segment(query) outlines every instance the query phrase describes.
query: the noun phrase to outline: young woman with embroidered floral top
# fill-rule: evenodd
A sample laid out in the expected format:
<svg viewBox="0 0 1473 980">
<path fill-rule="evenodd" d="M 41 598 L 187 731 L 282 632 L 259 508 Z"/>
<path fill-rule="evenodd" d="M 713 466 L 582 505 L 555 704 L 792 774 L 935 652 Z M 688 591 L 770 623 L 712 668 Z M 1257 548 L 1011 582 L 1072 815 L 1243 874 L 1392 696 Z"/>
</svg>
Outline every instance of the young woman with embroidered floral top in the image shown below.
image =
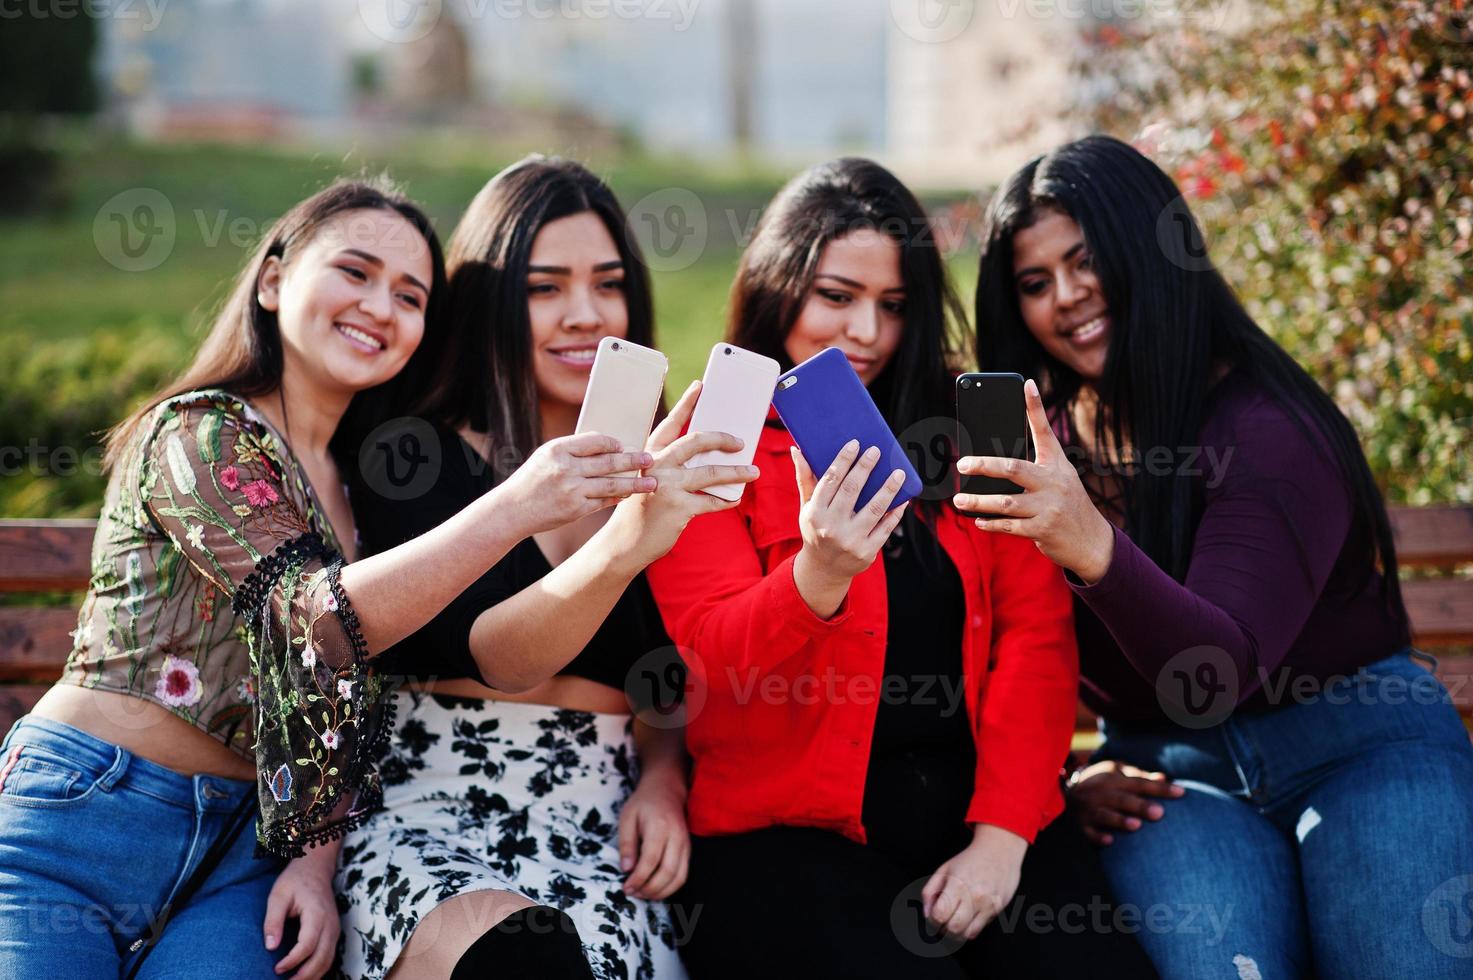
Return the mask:
<svg viewBox="0 0 1473 980">
<path fill-rule="evenodd" d="M 659 489 L 522 543 L 423 629 L 386 655 L 385 666 L 428 679 L 427 689 L 396 693 L 398 725 L 384 764 L 386 809 L 347 838 L 339 881 L 345 900 L 345 967 L 352 976 L 480 978 L 490 976 L 674 978 L 684 976 L 674 948 L 677 933 L 662 900 L 683 883 L 689 843 L 685 829 L 685 761 L 680 728 L 631 711 L 627 678 L 635 667 L 663 668 L 676 662 L 641 570 L 669 549 L 692 516 L 733 506 L 699 489 L 754 479 L 755 467 L 682 467 L 698 451 L 739 447 L 734 437 L 713 432 L 679 436 L 699 392 L 693 384 L 648 442 Z M 435 421 L 441 463 L 435 484 L 406 503 L 368 486 L 353 491 L 367 550 L 393 548 L 515 474 L 515 462 L 575 428 L 600 338 L 655 344 L 649 277 L 617 199 L 597 176 L 569 161 L 532 156 L 495 176 L 471 204 L 450 241 L 450 301 L 458 335 L 466 337 L 458 378 L 424 414 Z M 525 666 L 554 662 L 555 671 Z"/>
<path fill-rule="evenodd" d="M 599 510 L 652 481 L 620 475 L 647 462 L 597 435 L 549 442 L 512 478 L 414 542 L 358 563 L 352 520 L 332 442 L 346 414 L 366 407 L 355 397 L 398 376 L 410 392 L 431 385 L 450 340 L 434 311 L 445 289 L 440 245 L 424 214 L 394 191 L 364 183 L 339 183 L 297 205 L 274 226 L 240 277 L 195 362 L 169 390 L 116 429 L 109 444 L 111 477 L 94 546 L 91 582 L 63 677 L 9 733 L 0 758 L 0 974 L 114 976 L 147 953 L 139 976 L 320 976 L 331 963 L 338 927 L 330 884 L 339 835 L 375 808 L 380 794 L 372 759 L 382 722 L 373 656 L 420 626 L 523 537 Z M 254 856 L 252 835 L 226 836 L 232 816 L 254 817 L 261 846 L 292 861 Z M 296 944 L 282 943 L 287 918 L 298 920 Z M 166 902 L 178 905 L 167 922 L 158 921 Z M 410 573 L 418 585 L 411 594 L 400 585 Z M 162 928 L 156 947 L 139 941 Z"/>
<path fill-rule="evenodd" d="M 654 595 L 695 679 L 687 735 L 694 766 L 690 798 L 693 849 L 689 884 L 674 906 L 700 915 L 683 952 L 695 976 L 956 977 L 986 975 L 986 948 L 972 941 L 1013 897 L 1027 845 L 1063 807 L 1057 776 L 1072 734 L 1077 669 L 1072 624 L 1063 577 L 1033 550 L 984 535 L 933 494 L 884 513 L 900 484 L 897 470 L 870 503 L 856 510 L 857 495 L 881 454 L 851 442 L 825 473 L 812 473 L 783 425 L 773 416 L 758 444 L 759 477 L 734 510 L 696 519 L 668 555 L 648 570 Z M 812 168 L 788 183 L 765 212 L 733 283 L 728 340 L 791 365 L 830 347 L 841 348 L 895 432 L 951 426 L 956 307 L 924 210 L 894 175 L 868 160 L 844 159 Z"/>
</svg>

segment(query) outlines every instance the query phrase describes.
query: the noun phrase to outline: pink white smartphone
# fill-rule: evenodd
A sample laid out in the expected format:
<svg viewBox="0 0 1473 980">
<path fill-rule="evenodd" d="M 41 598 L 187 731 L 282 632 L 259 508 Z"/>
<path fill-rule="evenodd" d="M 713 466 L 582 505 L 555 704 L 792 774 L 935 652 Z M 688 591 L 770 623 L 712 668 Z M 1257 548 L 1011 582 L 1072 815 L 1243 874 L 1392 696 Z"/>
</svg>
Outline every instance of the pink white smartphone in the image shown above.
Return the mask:
<svg viewBox="0 0 1473 980">
<path fill-rule="evenodd" d="M 711 451 L 697 454 L 686 465 L 746 465 L 752 463 L 781 367 L 776 360 L 726 343 L 718 343 L 712 349 L 703 378 L 701 392 L 688 430 L 692 432 L 725 432 L 741 438 L 745 446 L 738 452 Z M 725 484 L 708 487 L 704 492 L 729 501 L 739 500 L 746 484 Z"/>
<path fill-rule="evenodd" d="M 605 336 L 599 342 L 575 433 L 595 432 L 617 438 L 625 451 L 641 451 L 645 449 L 662 393 L 669 361 L 661 352 L 621 339 Z"/>
</svg>

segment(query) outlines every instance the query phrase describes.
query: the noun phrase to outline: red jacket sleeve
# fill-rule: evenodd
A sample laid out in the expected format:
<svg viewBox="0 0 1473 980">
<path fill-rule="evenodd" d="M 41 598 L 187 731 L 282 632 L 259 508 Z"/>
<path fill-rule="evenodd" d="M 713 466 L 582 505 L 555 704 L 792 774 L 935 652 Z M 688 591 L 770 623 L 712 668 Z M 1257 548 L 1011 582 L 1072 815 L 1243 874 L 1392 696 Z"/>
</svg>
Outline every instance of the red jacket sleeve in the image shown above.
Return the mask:
<svg viewBox="0 0 1473 980">
<path fill-rule="evenodd" d="M 1028 540 L 996 535 L 982 545 L 992 549 L 987 561 L 992 618 L 989 678 L 980 712 L 977 772 L 967 821 L 1000 826 L 1031 841 L 1064 807 L 1057 775 L 1069 751 L 1075 722 L 1079 668 L 1071 595 L 1062 572 Z"/>
<path fill-rule="evenodd" d="M 829 635 L 843 628 L 850 615 L 848 598 L 828 621 L 818 617 L 800 596 L 793 578 L 794 555 L 786 558 L 765 572 L 757 549 L 739 509 L 732 509 L 693 518 L 668 555 L 648 567 L 646 574 L 669 633 L 677 645 L 694 651 L 708 666 L 769 668 L 802 650 L 812 638 Z"/>
</svg>

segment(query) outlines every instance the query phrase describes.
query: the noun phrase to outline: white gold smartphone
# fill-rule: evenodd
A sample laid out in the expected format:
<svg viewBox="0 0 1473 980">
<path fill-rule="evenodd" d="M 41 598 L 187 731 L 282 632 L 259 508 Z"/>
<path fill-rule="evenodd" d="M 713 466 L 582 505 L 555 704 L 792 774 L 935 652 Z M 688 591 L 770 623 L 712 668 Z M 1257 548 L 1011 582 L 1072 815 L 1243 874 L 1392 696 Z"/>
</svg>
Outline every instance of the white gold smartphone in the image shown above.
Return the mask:
<svg viewBox="0 0 1473 980">
<path fill-rule="evenodd" d="M 709 451 L 698 454 L 685 465 L 746 465 L 752 463 L 780 371 L 777 360 L 725 343 L 718 343 L 713 347 L 703 377 L 701 390 L 689 428 L 689 432 L 726 432 L 741 439 L 745 445 L 740 452 Z M 739 501 L 746 484 L 724 484 L 706 488 L 704 492 L 728 501 Z"/>
<path fill-rule="evenodd" d="M 605 336 L 599 342 L 575 433 L 594 432 L 615 437 L 624 451 L 644 451 L 662 394 L 669 361 L 661 352 L 621 339 Z"/>
</svg>

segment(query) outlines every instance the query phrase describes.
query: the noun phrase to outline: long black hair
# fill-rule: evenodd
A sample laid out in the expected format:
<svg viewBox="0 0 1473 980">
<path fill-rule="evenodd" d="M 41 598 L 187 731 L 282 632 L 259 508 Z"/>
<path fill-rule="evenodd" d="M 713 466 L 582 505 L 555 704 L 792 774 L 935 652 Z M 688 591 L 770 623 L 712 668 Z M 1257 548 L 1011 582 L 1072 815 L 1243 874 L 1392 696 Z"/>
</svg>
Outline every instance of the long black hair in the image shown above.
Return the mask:
<svg viewBox="0 0 1473 980">
<path fill-rule="evenodd" d="M 950 418 L 952 414 L 952 372 L 961 368 L 963 309 L 953 290 L 927 214 L 912 192 L 883 166 L 863 158 L 843 158 L 811 167 L 786 184 L 765 211 L 744 254 L 732 288 L 726 340 L 778 360 L 784 369 L 794 366 L 783 345 L 809 295 L 823 251 L 829 243 L 861 228 L 887 235 L 898 245 L 905 296 L 903 329 L 896 353 L 868 389 L 889 425 L 898 434 L 921 420 Z"/>
<path fill-rule="evenodd" d="M 356 394 L 332 441 L 340 465 L 351 462 L 357 447 L 356 436 L 383 419 L 393 405 L 412 409 L 417 401 L 443 382 L 443 369 L 453 345 L 439 315 L 446 295 L 446 268 L 439 239 L 429 218 L 385 175 L 337 181 L 293 206 L 270 227 L 220 307 L 209 332 L 188 368 L 108 433 L 105 461 L 109 469 L 116 464 L 152 409 L 175 395 L 202 388 L 221 388 L 245 399 L 278 390 L 283 378 L 284 356 L 277 314 L 262 307 L 257 296 L 260 273 L 268 258 L 274 257 L 289 265 L 332 217 L 355 210 L 382 210 L 399 214 L 422 235 L 431 257 L 432 279 L 424 315 L 425 331 L 420 344 L 394 379 Z"/>
<path fill-rule="evenodd" d="M 1079 393 L 1083 379 L 1046 353 L 1021 319 L 1014 274 L 1014 236 L 1051 211 L 1069 216 L 1080 228 L 1111 315 L 1112 331 L 1102 379 L 1097 385 L 1096 446 L 1132 447 L 1137 459 L 1149 449 L 1187 447 L 1198 440 L 1217 366 L 1224 364 L 1268 393 L 1315 442 L 1326 445 L 1352 494 L 1358 532 L 1352 546 L 1368 577 L 1381 564 L 1389 609 L 1405 622 L 1392 535 L 1384 503 L 1350 422 L 1312 378 L 1256 324 L 1207 255 L 1202 232 L 1176 185 L 1159 167 L 1126 143 L 1102 135 L 1069 143 L 1028 163 L 1001 186 L 988 207 L 976 299 L 977 348 L 983 370 L 1014 371 L 1037 379 L 1050 409 L 1066 407 Z M 1178 581 L 1185 579 L 1201 505 L 1200 483 L 1176 468 L 1138 467 L 1123 474 L 1125 528 L 1135 544 Z"/>
<path fill-rule="evenodd" d="M 449 240 L 447 262 L 449 281 L 448 319 L 462 346 L 450 381 L 426 412 L 434 421 L 454 429 L 463 425 L 492 436 L 493 459 L 523 461 L 541 444 L 539 404 L 532 360 L 531 326 L 526 283 L 532 246 L 540 230 L 550 222 L 585 212 L 595 214 L 613 239 L 624 267 L 624 295 L 627 311 L 627 340 L 654 347 L 653 306 L 649 273 L 623 210 L 609 186 L 578 162 L 533 154 L 499 172 L 477 194 Z"/>
</svg>

